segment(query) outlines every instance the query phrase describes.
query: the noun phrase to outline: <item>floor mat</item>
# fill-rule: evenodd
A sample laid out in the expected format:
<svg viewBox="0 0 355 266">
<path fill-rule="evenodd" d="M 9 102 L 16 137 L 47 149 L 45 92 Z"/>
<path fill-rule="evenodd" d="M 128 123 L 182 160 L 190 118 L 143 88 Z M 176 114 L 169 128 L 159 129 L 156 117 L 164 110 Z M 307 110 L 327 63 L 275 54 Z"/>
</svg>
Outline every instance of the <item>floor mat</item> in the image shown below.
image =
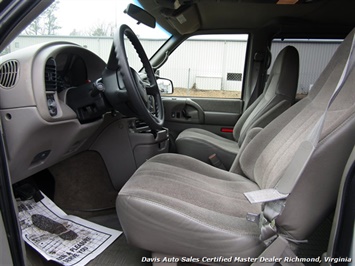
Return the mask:
<svg viewBox="0 0 355 266">
<path fill-rule="evenodd" d="M 68 216 L 51 201 L 45 195 L 42 200 L 36 203 L 33 199 L 22 201 L 17 201 L 19 211 L 18 215 L 23 237 L 27 244 L 38 251 L 42 256 L 48 260 L 56 261 L 64 265 L 84 265 L 93 259 L 101 253 L 117 239 L 122 232 L 98 225 L 74 216 Z"/>
<path fill-rule="evenodd" d="M 62 162 L 54 166 L 49 169 L 55 179 L 55 191 L 54 202 L 65 211 L 87 211 L 108 209 L 115 207 L 115 201 L 118 193 L 113 186 L 104 163 L 100 155 L 97 152 L 89 151 L 81 153 Z"/>
<path fill-rule="evenodd" d="M 90 221 L 100 225 L 104 226 L 121 231 L 122 231 L 122 229 L 119 222 L 118 217 L 115 210 L 112 210 L 112 212 L 105 215 L 100 215 L 89 218 Z"/>
</svg>

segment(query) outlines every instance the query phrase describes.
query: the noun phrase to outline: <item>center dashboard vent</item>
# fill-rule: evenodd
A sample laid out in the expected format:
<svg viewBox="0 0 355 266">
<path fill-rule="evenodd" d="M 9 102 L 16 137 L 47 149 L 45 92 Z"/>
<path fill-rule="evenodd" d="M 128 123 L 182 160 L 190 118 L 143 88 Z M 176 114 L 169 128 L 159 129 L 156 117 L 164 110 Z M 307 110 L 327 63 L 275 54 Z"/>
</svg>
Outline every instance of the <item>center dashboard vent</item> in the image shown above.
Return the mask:
<svg viewBox="0 0 355 266">
<path fill-rule="evenodd" d="M 46 91 L 56 91 L 57 89 L 57 77 L 56 60 L 55 62 L 54 58 L 49 58 L 46 63 L 45 68 L 45 76 L 44 74 L 45 81 L 45 85 Z"/>
<path fill-rule="evenodd" d="M 49 58 L 46 63 L 45 68 L 44 78 L 45 80 L 45 88 L 46 92 L 52 92 L 46 94 L 47 105 L 49 113 L 52 117 L 54 117 L 58 114 L 58 110 L 57 105 L 55 98 L 55 93 L 57 90 L 57 86 L 58 82 L 57 77 L 57 71 L 56 62 L 53 58 Z"/>
<path fill-rule="evenodd" d="M 7 89 L 10 88 L 14 87 L 18 79 L 19 75 L 19 65 L 18 61 L 14 60 L 10 60 L 5 62 L 0 66 L 0 86 Z"/>
</svg>

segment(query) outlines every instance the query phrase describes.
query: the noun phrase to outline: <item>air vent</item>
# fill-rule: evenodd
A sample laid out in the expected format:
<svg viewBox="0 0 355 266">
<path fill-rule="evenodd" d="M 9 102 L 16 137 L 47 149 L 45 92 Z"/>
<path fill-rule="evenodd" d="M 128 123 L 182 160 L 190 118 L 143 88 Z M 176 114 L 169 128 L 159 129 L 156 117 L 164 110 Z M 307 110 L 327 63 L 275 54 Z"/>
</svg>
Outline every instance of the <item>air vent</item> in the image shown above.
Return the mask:
<svg viewBox="0 0 355 266">
<path fill-rule="evenodd" d="M 45 83 L 46 91 L 56 91 L 57 89 L 57 75 L 56 66 L 56 62 L 53 58 L 49 58 L 46 63 L 45 68 Z"/>
<path fill-rule="evenodd" d="M 9 60 L 11 61 L 7 61 L 0 66 L 0 86 L 4 88 L 10 88 L 14 87 L 18 79 L 19 73 L 19 65 L 18 61 L 14 60 Z"/>
</svg>

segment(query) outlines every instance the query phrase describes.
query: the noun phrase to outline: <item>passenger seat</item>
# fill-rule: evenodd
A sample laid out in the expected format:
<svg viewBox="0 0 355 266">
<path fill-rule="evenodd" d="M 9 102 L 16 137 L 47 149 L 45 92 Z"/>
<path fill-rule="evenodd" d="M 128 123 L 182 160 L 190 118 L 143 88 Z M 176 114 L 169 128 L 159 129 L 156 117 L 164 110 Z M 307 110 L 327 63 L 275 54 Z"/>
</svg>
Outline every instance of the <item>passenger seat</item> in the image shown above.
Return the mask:
<svg viewBox="0 0 355 266">
<path fill-rule="evenodd" d="M 298 84 L 299 70 L 299 55 L 297 49 L 292 46 L 286 46 L 278 55 L 271 70 L 268 80 L 263 93 L 256 100 L 243 114 L 234 126 L 233 133 L 234 140 L 227 139 L 208 131 L 202 129 L 194 128 L 187 129 L 180 133 L 176 140 L 177 152 L 181 154 L 187 155 L 210 164 L 210 156 L 215 154 L 226 170 L 229 170 L 249 129 L 256 127 L 264 127 L 286 110 L 294 103 Z"/>
</svg>

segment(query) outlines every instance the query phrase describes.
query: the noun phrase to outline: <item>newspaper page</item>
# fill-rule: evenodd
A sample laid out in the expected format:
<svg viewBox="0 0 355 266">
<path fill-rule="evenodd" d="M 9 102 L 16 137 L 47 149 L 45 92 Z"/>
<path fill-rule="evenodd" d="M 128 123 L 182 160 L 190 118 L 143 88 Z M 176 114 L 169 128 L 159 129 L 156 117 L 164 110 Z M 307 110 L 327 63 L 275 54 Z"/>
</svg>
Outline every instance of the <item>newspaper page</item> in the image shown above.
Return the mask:
<svg viewBox="0 0 355 266">
<path fill-rule="evenodd" d="M 92 260 L 102 252 L 120 236 L 122 232 L 101 226 L 75 216 L 68 215 L 64 212 L 42 193 L 45 198 L 36 203 L 34 200 L 17 201 L 19 212 L 18 216 L 20 226 L 22 230 L 22 236 L 25 241 L 48 260 L 52 260 L 64 265 L 84 265 Z"/>
</svg>

